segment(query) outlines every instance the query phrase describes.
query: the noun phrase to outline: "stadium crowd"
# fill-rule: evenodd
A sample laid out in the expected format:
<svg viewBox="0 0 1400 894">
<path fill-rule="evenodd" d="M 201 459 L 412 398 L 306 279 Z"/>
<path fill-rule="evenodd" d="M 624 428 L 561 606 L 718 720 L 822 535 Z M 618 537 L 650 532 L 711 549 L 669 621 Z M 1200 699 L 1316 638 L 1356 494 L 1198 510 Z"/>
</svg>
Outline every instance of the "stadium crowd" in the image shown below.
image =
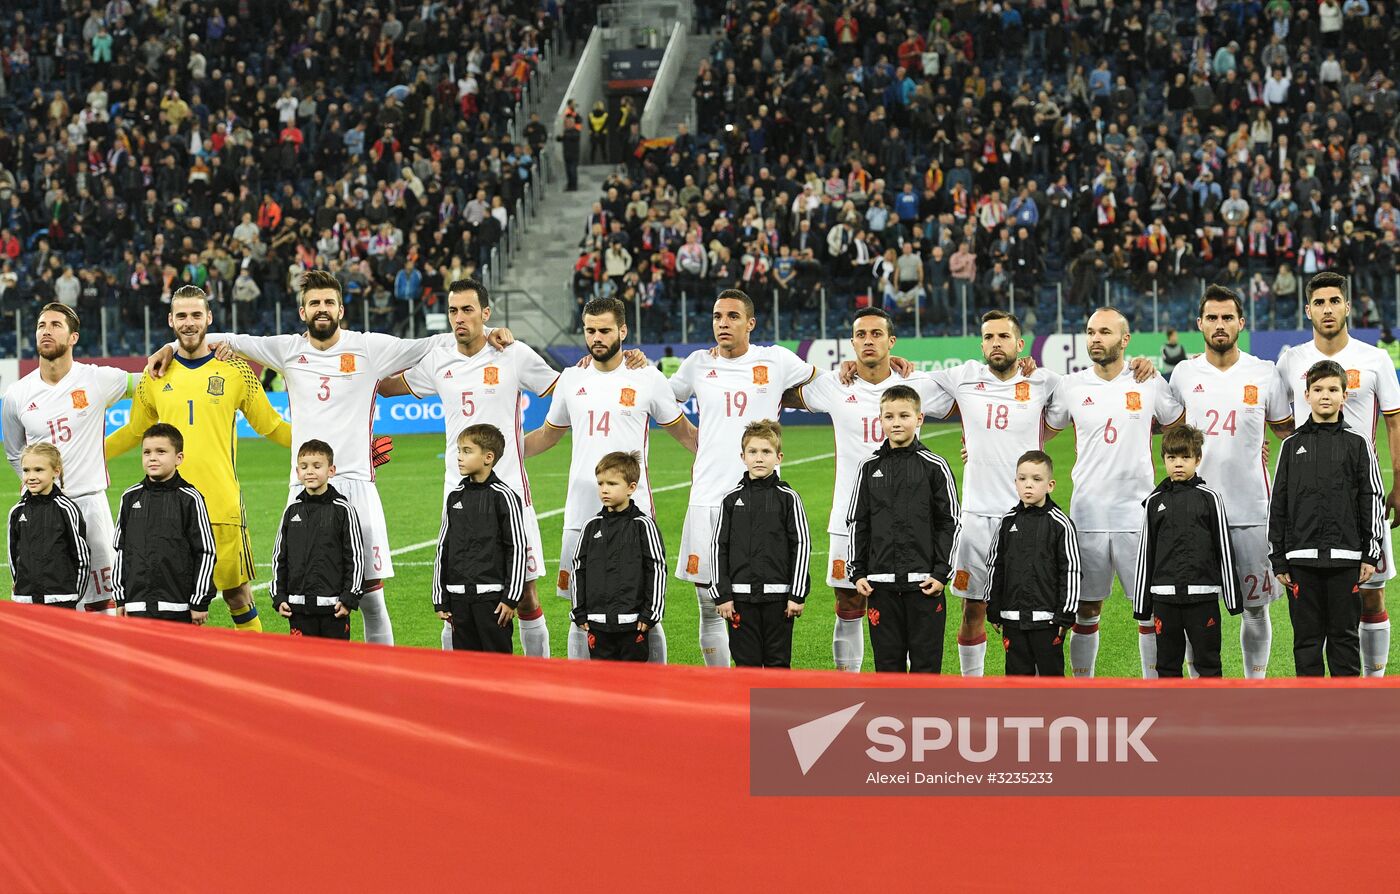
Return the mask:
<svg viewBox="0 0 1400 894">
<path fill-rule="evenodd" d="M 576 299 L 611 293 L 649 309 L 657 328 L 675 337 L 680 292 L 697 296 L 735 285 L 786 311 L 787 336 L 810 336 L 819 322 L 810 311 L 821 285 L 832 320 L 869 301 L 910 319 L 917 305 L 925 335 L 962 330 L 964 296 L 969 320 L 985 309 L 1014 307 L 1031 328 L 1054 320 L 1060 296 L 1068 327 L 1105 298 L 1128 310 L 1138 328 L 1189 324 L 1204 279 L 1248 294 L 1258 326 L 1296 322 L 1303 281 L 1324 268 L 1354 275 L 1356 325 L 1394 321 L 1400 164 L 1395 115 L 1400 97 L 1384 61 L 1397 35 L 1393 10 L 1379 0 L 1075 2 L 785 2 L 728 0 L 711 53 L 694 79 L 695 127 L 634 144 L 626 168 L 612 176 L 588 220 L 573 283 Z M 702 329 L 705 301 L 688 302 Z"/>
<path fill-rule="evenodd" d="M 113 325 L 112 353 L 139 349 L 145 307 L 160 326 L 174 290 L 189 283 L 207 291 L 221 320 L 237 304 L 239 328 L 256 332 L 275 329 L 274 309 L 292 315 L 294 284 L 311 267 L 331 268 L 343 284 L 349 313 L 380 331 L 404 322 L 415 302 L 439 297 L 445 282 L 476 274 L 509 230 L 509 216 L 537 169 L 545 131 L 537 119 L 514 123 L 523 141 L 510 140 L 521 90 L 562 23 L 559 4 L 446 0 L 384 4 L 354 0 L 269 0 L 46 2 L 8 11 L 0 22 L 0 305 L 10 334 L 15 313 L 27 322 L 47 301 L 58 300 Z M 573 5 L 584 23 L 592 20 L 587 0 Z"/>
</svg>

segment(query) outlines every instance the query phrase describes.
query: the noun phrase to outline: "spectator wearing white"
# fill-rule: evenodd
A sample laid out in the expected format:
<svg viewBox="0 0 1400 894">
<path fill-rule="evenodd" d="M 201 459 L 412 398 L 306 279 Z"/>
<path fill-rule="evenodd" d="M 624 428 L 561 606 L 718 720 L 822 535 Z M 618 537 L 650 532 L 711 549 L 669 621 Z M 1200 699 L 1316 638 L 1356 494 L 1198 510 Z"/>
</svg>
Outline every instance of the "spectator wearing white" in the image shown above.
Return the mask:
<svg viewBox="0 0 1400 894">
<path fill-rule="evenodd" d="M 1287 104 L 1292 77 L 1291 70 L 1286 70 L 1282 68 L 1273 68 L 1270 76 L 1266 78 L 1263 93 L 1264 103 L 1268 106 L 1281 106 Z"/>
<path fill-rule="evenodd" d="M 65 268 L 62 275 L 55 281 L 54 290 L 56 299 L 69 308 L 76 308 L 82 286 L 81 282 L 75 275 L 73 270 L 70 266 Z"/>
</svg>

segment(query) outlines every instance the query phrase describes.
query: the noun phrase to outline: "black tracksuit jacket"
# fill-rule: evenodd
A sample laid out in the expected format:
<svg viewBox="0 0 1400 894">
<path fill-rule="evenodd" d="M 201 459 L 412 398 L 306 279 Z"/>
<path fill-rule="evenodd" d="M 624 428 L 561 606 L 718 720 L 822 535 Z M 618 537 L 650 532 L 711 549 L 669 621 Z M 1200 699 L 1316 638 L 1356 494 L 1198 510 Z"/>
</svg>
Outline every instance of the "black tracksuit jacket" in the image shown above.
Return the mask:
<svg viewBox="0 0 1400 894">
<path fill-rule="evenodd" d="M 191 611 L 207 611 L 215 592 L 213 577 L 217 551 L 203 496 L 177 473 L 166 482 L 147 479 L 123 492 L 116 526 L 114 580 L 114 597 L 118 605 L 145 604 L 144 615 L 159 617 L 181 615 L 179 610 L 159 610 L 157 603 L 187 603 Z"/>
<path fill-rule="evenodd" d="M 514 608 L 520 601 L 525 583 L 527 542 L 521 498 L 492 471 L 482 483 L 465 476 L 445 501 L 434 571 L 432 596 L 435 610 L 448 612 L 452 588 L 464 587 L 467 600 L 506 604 Z M 477 592 L 474 587 L 499 586 L 499 590 Z"/>
<path fill-rule="evenodd" d="M 1043 506 L 1028 506 L 1022 503 L 1003 516 L 988 561 L 988 578 L 984 594 L 989 622 L 1024 630 L 1067 628 L 1073 625 L 1081 593 L 1082 572 L 1076 528 L 1060 508 L 1048 496 Z M 1012 613 L 1014 617 L 1003 617 L 1003 612 Z"/>
<path fill-rule="evenodd" d="M 945 460 L 930 451 L 917 438 L 904 448 L 893 448 L 888 439 L 860 466 L 847 517 L 849 533 L 847 575 L 854 582 L 872 575 L 894 575 L 895 581 L 868 581 L 877 590 L 909 589 L 909 575 L 923 574 L 945 583 L 951 572 L 951 554 L 960 525 L 956 483 Z"/>
<path fill-rule="evenodd" d="M 362 533 L 357 514 L 346 498 L 329 485 L 323 494 L 313 496 L 304 489 L 284 512 L 274 548 L 271 596 L 275 607 L 288 602 L 291 596 L 304 597 L 304 601 L 292 605 L 293 612 L 317 615 L 335 614 L 334 600 L 338 600 L 348 609 L 358 609 L 363 585 Z"/>
<path fill-rule="evenodd" d="M 720 520 L 713 545 L 712 566 L 715 572 L 710 594 L 716 605 L 733 600 L 750 603 L 788 601 L 803 603 L 810 589 L 809 567 L 811 548 L 810 532 L 800 495 L 775 474 L 755 480 L 746 472 L 737 487 L 722 499 Z"/>
<path fill-rule="evenodd" d="M 570 584 L 573 604 L 572 619 L 576 625 L 589 624 L 590 630 L 615 631 L 636 630 L 639 621 L 653 627 L 664 618 L 667 573 L 664 547 L 660 533 L 653 519 L 631 502 L 626 509 L 616 512 L 606 508 L 586 524 L 580 535 L 572 565 Z"/>
<path fill-rule="evenodd" d="M 55 485 L 48 495 L 25 492 L 9 515 L 9 562 L 14 594 L 31 597 L 38 603 L 53 601 L 72 603 L 84 596 L 91 568 L 91 558 L 87 542 L 85 522 L 80 509 Z M 62 600 L 49 600 L 55 596 L 70 597 Z"/>
<path fill-rule="evenodd" d="M 1384 492 L 1377 461 L 1365 437 L 1341 421 L 1323 424 L 1310 419 L 1280 445 L 1270 508 L 1269 535 L 1273 572 L 1284 573 L 1290 565 L 1325 568 L 1364 563 L 1377 566 L 1382 558 L 1382 538 L 1387 535 L 1383 508 Z"/>
<path fill-rule="evenodd" d="M 1243 607 L 1223 499 L 1197 475 L 1186 481 L 1176 483 L 1169 478 L 1162 481 L 1144 501 L 1145 513 L 1139 540 L 1136 581 L 1138 590 L 1132 596 L 1134 616 L 1139 622 L 1153 618 L 1153 603 L 1192 604 L 1222 599 L 1229 614 L 1240 614 Z M 1173 587 L 1173 593 L 1153 592 L 1154 588 Z M 1214 592 L 1204 592 L 1204 588 L 1219 588 Z"/>
</svg>

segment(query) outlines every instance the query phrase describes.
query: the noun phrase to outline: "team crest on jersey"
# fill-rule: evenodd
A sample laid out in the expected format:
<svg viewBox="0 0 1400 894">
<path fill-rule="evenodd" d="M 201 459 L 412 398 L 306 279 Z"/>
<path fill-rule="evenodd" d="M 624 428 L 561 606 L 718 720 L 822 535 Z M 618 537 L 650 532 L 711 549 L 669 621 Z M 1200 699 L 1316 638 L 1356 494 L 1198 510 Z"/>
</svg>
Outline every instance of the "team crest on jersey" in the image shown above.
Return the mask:
<svg viewBox="0 0 1400 894">
<path fill-rule="evenodd" d="M 85 389 L 76 389 L 70 393 L 73 408 L 79 410 L 87 408 L 89 404 Z"/>
<path fill-rule="evenodd" d="M 354 373 L 356 370 L 356 360 L 355 355 L 347 353 L 340 355 L 340 373 Z"/>
<path fill-rule="evenodd" d="M 764 365 L 758 365 L 753 368 L 753 383 L 756 385 L 767 385 L 769 380 L 768 377 L 768 368 Z"/>
<path fill-rule="evenodd" d="M 485 385 L 499 385 L 499 371 L 498 367 L 492 366 L 487 366 L 483 372 L 483 381 Z"/>
<path fill-rule="evenodd" d="M 1254 385 L 1245 385 L 1243 388 L 1243 401 L 1245 405 L 1254 406 L 1258 404 L 1258 387 Z"/>
<path fill-rule="evenodd" d="M 1030 382 L 1016 382 L 1014 390 L 1014 396 L 1015 400 L 1023 402 L 1030 400 Z"/>
<path fill-rule="evenodd" d="M 636 393 L 635 389 L 626 387 L 621 389 L 620 396 L 620 406 L 631 407 L 635 406 Z"/>
<path fill-rule="evenodd" d="M 1142 405 L 1140 392 L 1134 391 L 1130 391 L 1125 394 L 1126 409 L 1131 412 L 1134 411 L 1141 411 Z"/>
<path fill-rule="evenodd" d="M 213 396 L 222 396 L 225 392 L 225 379 L 220 376 L 211 376 L 208 380 L 207 393 Z"/>
<path fill-rule="evenodd" d="M 1359 370 L 1353 369 L 1347 369 L 1347 386 L 1349 390 L 1354 390 L 1361 387 L 1361 375 Z"/>
</svg>

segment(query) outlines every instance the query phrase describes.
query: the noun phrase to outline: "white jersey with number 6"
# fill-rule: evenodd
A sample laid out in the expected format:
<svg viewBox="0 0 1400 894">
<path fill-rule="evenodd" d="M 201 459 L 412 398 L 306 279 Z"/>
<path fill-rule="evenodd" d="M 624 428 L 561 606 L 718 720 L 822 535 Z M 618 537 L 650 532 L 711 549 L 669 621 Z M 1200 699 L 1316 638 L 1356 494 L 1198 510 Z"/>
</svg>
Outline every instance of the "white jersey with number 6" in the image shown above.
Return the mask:
<svg viewBox="0 0 1400 894">
<path fill-rule="evenodd" d="M 1178 363 L 1169 379 L 1172 389 L 1185 408 L 1187 422 L 1204 434 L 1203 457 L 1198 471 L 1203 480 L 1223 498 L 1230 527 L 1267 525 L 1271 489 L 1263 448 L 1267 435 L 1267 424 L 1285 422 L 1292 413 L 1290 402 L 1279 381 L 1274 364 L 1243 352 L 1228 370 L 1217 369 L 1203 355 Z"/>
<path fill-rule="evenodd" d="M 638 452 L 642 455 L 641 476 L 633 499 L 647 515 L 653 512 L 647 464 L 649 422 L 652 418 L 665 427 L 678 423 L 683 418 L 666 378 L 653 366 L 632 370 L 623 365 L 609 372 L 599 371 L 596 366 L 568 368 L 559 376 L 545 424 L 555 429 L 572 429 L 570 470 L 564 516 L 564 529 L 581 530 L 589 519 L 601 512 L 594 469 L 602 458 L 612 452 Z"/>
<path fill-rule="evenodd" d="M 1076 460 L 1070 477 L 1073 483 L 1071 519 L 1080 532 L 1131 532 L 1141 528 L 1142 502 L 1154 487 L 1154 460 L 1152 446 L 1152 422 L 1154 418 L 1164 426 L 1180 421 L 1184 410 L 1165 379 L 1159 376 L 1138 384 L 1126 365 L 1120 375 L 1107 382 L 1092 367 L 1062 377 L 1054 392 L 1047 413 L 1047 424 L 1058 431 L 1072 423 L 1075 427 Z"/>
<path fill-rule="evenodd" d="M 751 345 L 743 355 L 733 359 L 711 356 L 709 350 L 699 350 L 691 354 L 669 380 L 674 395 L 680 402 L 695 396 L 700 417 L 697 455 L 693 467 L 690 506 L 717 507 L 746 471 L 741 456 L 741 434 L 750 422 L 765 419 L 780 420 L 782 395 L 785 389 L 805 384 L 816 374 L 812 366 L 785 347 Z"/>
<path fill-rule="evenodd" d="M 1292 402 L 1295 421 L 1300 424 L 1310 418 L 1311 411 L 1306 401 L 1306 373 L 1311 366 L 1323 360 L 1334 360 L 1347 372 L 1347 393 L 1342 415 L 1348 426 L 1367 437 L 1375 450 L 1377 420 L 1378 414 L 1391 415 L 1400 411 L 1400 386 L 1392 360 L 1384 350 L 1351 337 L 1345 347 L 1330 357 L 1322 353 L 1312 341 L 1288 348 L 1279 358 L 1277 368 L 1283 384 Z"/>
</svg>

